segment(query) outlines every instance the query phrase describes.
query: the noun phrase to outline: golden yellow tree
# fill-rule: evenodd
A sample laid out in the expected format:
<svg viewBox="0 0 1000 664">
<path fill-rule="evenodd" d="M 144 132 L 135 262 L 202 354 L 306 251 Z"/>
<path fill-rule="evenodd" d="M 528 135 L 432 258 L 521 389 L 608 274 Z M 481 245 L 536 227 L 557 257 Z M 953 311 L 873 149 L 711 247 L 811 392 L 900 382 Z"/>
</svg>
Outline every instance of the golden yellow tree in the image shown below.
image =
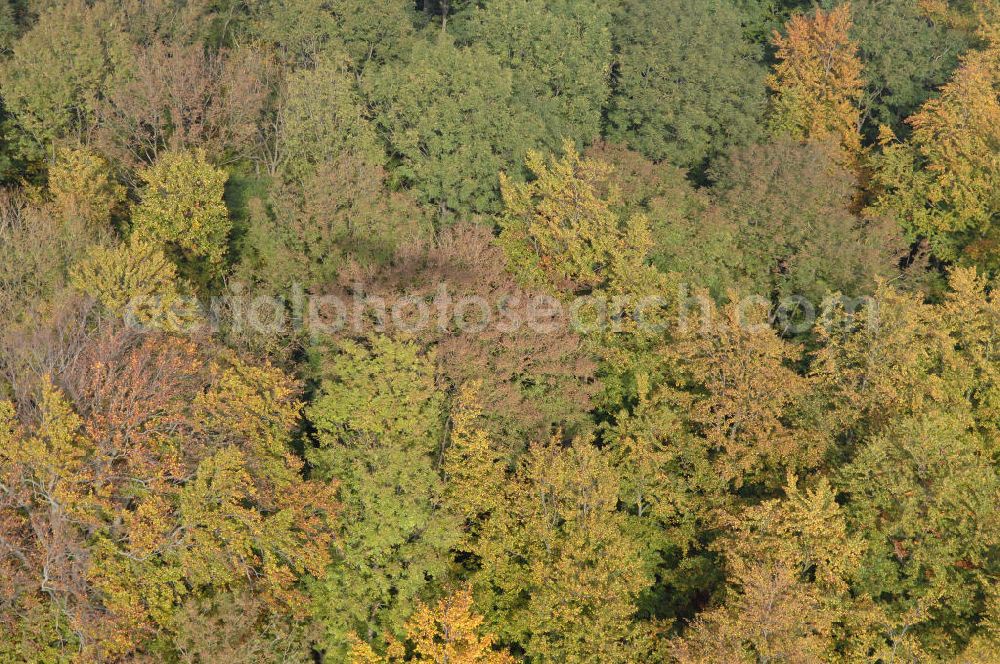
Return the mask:
<svg viewBox="0 0 1000 664">
<path fill-rule="evenodd" d="M 1000 158 L 996 147 L 1000 140 L 1000 44 L 983 50 L 969 53 L 951 81 L 942 88 L 940 96 L 929 100 L 908 122 L 914 127 L 913 140 L 926 163 L 926 168 L 933 176 L 933 182 L 927 194 L 930 203 L 947 202 L 954 212 L 953 225 L 983 224 L 1000 211 Z"/>
<path fill-rule="evenodd" d="M 850 3 L 845 3 L 828 13 L 818 8 L 812 16 L 796 15 L 787 24 L 787 35 L 775 34 L 772 40 L 776 48 L 777 63 L 768 81 L 774 93 L 771 122 L 775 130 L 803 139 L 836 138 L 850 153 L 860 150 L 860 116 L 859 103 L 863 90 L 862 67 L 855 45 L 848 34 L 852 24 Z"/>
<path fill-rule="evenodd" d="M 134 235 L 129 242 L 110 247 L 95 245 L 89 249 L 86 256 L 70 269 L 70 283 L 75 289 L 92 297 L 113 316 L 127 316 L 132 323 L 173 332 L 183 329 L 197 321 L 197 305 L 183 297 L 183 289 L 176 273 L 176 268 L 159 247 Z"/>
<path fill-rule="evenodd" d="M 836 503 L 834 491 L 823 478 L 814 489 L 800 490 L 796 477 L 789 475 L 784 499 L 771 500 L 721 518 L 728 531 L 716 546 L 725 559 L 728 578 L 726 603 L 699 614 L 683 637 L 670 642 L 671 655 L 683 664 L 718 662 L 751 662 L 778 661 L 804 664 L 825 661 L 833 648 L 836 623 L 846 614 L 862 624 L 868 618 L 866 605 L 850 601 L 848 583 L 859 564 L 864 547 L 860 539 L 849 534 L 842 508 Z"/>
<path fill-rule="evenodd" d="M 563 158 L 547 160 L 539 153 L 530 151 L 525 164 L 535 178 L 527 183 L 516 183 L 501 173 L 501 188 L 506 209 L 500 242 L 519 276 L 554 285 L 561 290 L 572 292 L 586 292 L 641 268 L 652 245 L 648 219 L 640 213 L 623 220 L 614 209 L 619 194 L 608 184 L 613 167 L 600 161 L 580 156 L 571 140 L 563 144 Z"/>
<path fill-rule="evenodd" d="M 483 634 L 481 628 L 484 618 L 473 609 L 473 597 L 470 587 L 465 587 L 442 599 L 433 607 L 420 603 L 405 626 L 408 641 L 412 644 L 412 656 L 406 657 L 404 647 L 397 642 L 391 643 L 385 657 L 380 657 L 365 643 L 355 639 L 352 645 L 350 663 L 355 664 L 394 664 L 400 662 L 414 662 L 420 664 L 513 664 L 514 660 L 507 652 L 494 650 L 495 637 L 490 633 Z"/>
<path fill-rule="evenodd" d="M 227 249 L 228 236 L 232 226 L 223 197 L 228 174 L 209 163 L 204 150 L 165 153 L 151 166 L 140 172 L 139 176 L 145 184 L 139 204 L 132 209 L 133 233 L 145 239 L 162 243 L 182 267 L 194 268 L 193 262 L 204 268 L 208 275 L 214 274 L 221 268 Z"/>
<path fill-rule="evenodd" d="M 58 150 L 56 160 L 49 172 L 49 193 L 56 209 L 65 220 L 79 220 L 90 226 L 99 227 L 105 226 L 110 222 L 112 213 L 125 199 L 125 189 L 111 178 L 110 166 L 103 158 L 84 148 Z"/>
<path fill-rule="evenodd" d="M 889 129 L 883 128 L 880 141 L 884 150 L 872 160 L 872 186 L 875 196 L 871 211 L 877 214 L 894 214 L 912 238 L 928 238 L 936 256 L 949 261 L 963 259 L 994 270 L 997 266 L 1000 235 L 997 219 L 1000 214 L 1000 155 L 996 147 L 1000 142 L 1000 21 L 997 17 L 997 3 L 984 3 L 979 32 L 984 48 L 966 53 L 953 76 L 936 97 L 929 100 L 907 121 L 913 128 L 912 137 L 901 143 Z"/>
<path fill-rule="evenodd" d="M 762 312 L 738 304 L 735 294 L 731 294 L 732 304 L 713 314 L 705 330 L 681 330 L 674 350 L 691 386 L 690 419 L 711 449 L 717 472 L 728 481 L 742 483 L 747 475 L 779 464 L 808 464 L 817 460 L 822 451 L 820 438 L 792 425 L 790 416 L 796 404 L 810 389 L 809 381 L 794 371 L 793 366 L 802 354 L 799 347 L 780 338 L 766 322 Z"/>
</svg>

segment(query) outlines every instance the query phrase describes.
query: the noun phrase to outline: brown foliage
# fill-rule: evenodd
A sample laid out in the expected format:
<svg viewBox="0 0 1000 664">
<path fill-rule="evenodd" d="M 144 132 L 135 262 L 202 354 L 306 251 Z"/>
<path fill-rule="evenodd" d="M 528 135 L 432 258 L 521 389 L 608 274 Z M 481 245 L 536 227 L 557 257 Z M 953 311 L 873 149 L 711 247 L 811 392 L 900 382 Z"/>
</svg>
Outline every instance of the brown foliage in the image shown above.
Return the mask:
<svg viewBox="0 0 1000 664">
<path fill-rule="evenodd" d="M 591 397 L 596 390 L 595 365 L 580 336 L 570 329 L 566 315 L 545 311 L 540 295 L 521 289 L 506 268 L 504 253 L 494 244 L 489 230 L 480 226 L 459 225 L 443 232 L 435 242 L 401 247 L 391 267 L 378 270 L 351 269 L 342 276 L 347 290 L 364 297 L 384 299 L 389 306 L 403 297 L 417 298 L 429 304 L 430 319 L 424 330 L 416 333 L 423 343 L 436 345 L 439 377 L 449 389 L 481 378 L 483 406 L 499 437 L 523 438 L 546 434 L 554 427 L 572 431 L 583 427 Z M 461 306 L 465 298 L 481 298 L 493 308 L 486 326 L 478 305 Z M 464 313 L 466 324 L 457 326 L 453 315 Z M 416 306 L 407 306 L 403 314 L 416 315 Z M 439 311 L 446 311 L 449 316 L 439 319 Z M 451 306 L 439 308 L 441 302 L 449 302 Z M 521 325 L 503 324 L 519 320 Z"/>
<path fill-rule="evenodd" d="M 163 150 L 203 149 L 217 162 L 233 161 L 247 155 L 256 145 L 257 125 L 269 90 L 264 83 L 270 62 L 254 50 L 246 49 L 207 54 L 202 46 L 155 43 L 135 50 L 132 77 L 111 92 L 100 106 L 97 145 L 131 168 L 153 163 Z"/>
</svg>

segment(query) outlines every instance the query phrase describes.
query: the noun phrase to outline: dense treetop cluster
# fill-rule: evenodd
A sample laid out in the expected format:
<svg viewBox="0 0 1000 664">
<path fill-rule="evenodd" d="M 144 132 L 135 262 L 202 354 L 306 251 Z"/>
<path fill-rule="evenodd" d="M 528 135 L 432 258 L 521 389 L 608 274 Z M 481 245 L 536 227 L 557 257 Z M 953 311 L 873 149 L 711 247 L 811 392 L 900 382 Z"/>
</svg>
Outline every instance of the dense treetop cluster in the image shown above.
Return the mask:
<svg viewBox="0 0 1000 664">
<path fill-rule="evenodd" d="M 1000 644 L 1000 4 L 990 0 L 3 0 L 0 20 L 0 662 L 647 663 L 996 662 Z M 477 325 L 464 313 L 410 326 L 362 310 L 357 325 L 321 326 L 311 302 L 485 303 L 520 311 L 547 301 L 547 325 Z M 601 318 L 604 324 L 569 325 L 558 310 Z M 267 325 L 246 303 L 271 302 Z"/>
</svg>

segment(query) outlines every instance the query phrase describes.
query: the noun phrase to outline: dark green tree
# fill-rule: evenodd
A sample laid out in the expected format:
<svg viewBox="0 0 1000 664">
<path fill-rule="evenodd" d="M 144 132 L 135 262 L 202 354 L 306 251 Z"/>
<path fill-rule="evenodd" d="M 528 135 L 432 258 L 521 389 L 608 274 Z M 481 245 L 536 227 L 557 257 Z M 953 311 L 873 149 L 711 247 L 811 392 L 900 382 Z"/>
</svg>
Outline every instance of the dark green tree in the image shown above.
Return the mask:
<svg viewBox="0 0 1000 664">
<path fill-rule="evenodd" d="M 444 35 L 432 42 L 418 42 L 406 63 L 388 65 L 366 80 L 366 90 L 374 109 L 376 125 L 384 134 L 391 154 L 400 164 L 395 170 L 396 179 L 413 187 L 418 199 L 435 207 L 441 220 L 469 214 L 495 212 L 499 208 L 498 173 L 519 166 L 526 148 L 531 146 L 540 131 L 539 122 L 514 101 L 512 72 L 503 68 L 497 58 L 480 46 L 457 47 Z"/>
<path fill-rule="evenodd" d="M 735 145 L 743 145 L 758 136 L 766 99 L 761 49 L 744 39 L 741 13 L 729 3 L 722 0 L 665 0 L 661 2 L 626 0 L 616 13 L 612 22 L 617 57 L 613 93 L 608 112 L 608 138 L 624 142 L 653 160 L 666 160 L 683 167 L 702 167 L 708 159 Z"/>
<path fill-rule="evenodd" d="M 609 9 L 607 5 L 593 0 L 553 0 L 542 2 L 527 0 L 502 0 L 487 3 L 456 19 L 456 29 L 468 43 L 480 43 L 498 57 L 502 64 L 513 71 L 513 87 L 518 105 L 540 116 L 545 128 L 545 142 L 550 149 L 558 149 L 564 137 L 587 144 L 600 134 L 602 112 L 610 94 L 609 83 L 612 62 Z"/>
<path fill-rule="evenodd" d="M 869 139 L 876 136 L 879 123 L 889 125 L 896 131 L 904 130 L 903 120 L 911 114 L 943 84 L 958 65 L 958 56 L 971 45 L 970 35 L 943 22 L 932 20 L 922 9 L 920 3 L 903 0 L 851 0 L 853 24 L 850 36 L 856 41 L 863 64 L 866 89 L 862 104 L 863 119 Z M 841 3 L 826 2 L 831 6 Z"/>
</svg>

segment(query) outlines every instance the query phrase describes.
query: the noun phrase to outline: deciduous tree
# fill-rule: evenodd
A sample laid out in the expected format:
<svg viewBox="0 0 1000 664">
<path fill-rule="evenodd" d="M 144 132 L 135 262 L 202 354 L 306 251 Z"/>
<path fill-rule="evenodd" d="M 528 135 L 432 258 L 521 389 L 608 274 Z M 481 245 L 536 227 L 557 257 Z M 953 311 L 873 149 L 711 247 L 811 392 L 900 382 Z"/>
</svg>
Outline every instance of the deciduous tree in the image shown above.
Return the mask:
<svg viewBox="0 0 1000 664">
<path fill-rule="evenodd" d="M 359 633 L 369 644 L 382 644 L 399 635 L 402 623 L 431 585 L 447 578 L 451 548 L 459 534 L 457 520 L 442 507 L 444 484 L 439 469 L 442 429 L 441 396 L 435 390 L 433 364 L 415 345 L 376 336 L 367 347 L 346 341 L 330 356 L 320 394 L 307 411 L 316 431 L 316 445 L 308 456 L 319 477 L 337 481 L 344 509 L 334 563 L 311 589 L 317 617 L 326 630 L 325 649 L 334 658 L 346 652 L 350 634 Z"/>
<path fill-rule="evenodd" d="M 395 177 L 412 187 L 420 200 L 436 207 L 442 222 L 457 216 L 494 212 L 498 210 L 497 173 L 518 166 L 526 148 L 532 146 L 540 128 L 514 101 L 512 73 L 501 66 L 497 58 L 481 46 L 457 47 L 444 35 L 432 42 L 417 42 L 406 63 L 387 65 L 365 81 L 365 90 L 373 106 L 376 124 L 386 137 L 391 155 L 401 160 Z"/>
<path fill-rule="evenodd" d="M 518 104 L 527 106 L 539 116 L 545 129 L 544 139 L 549 149 L 557 149 L 566 137 L 587 144 L 600 135 L 601 115 L 610 93 L 611 55 L 610 11 L 594 0 L 535 3 L 520 0 L 502 0 L 473 8 L 457 17 L 453 23 L 461 41 L 482 44 L 513 72 L 513 92 Z"/>
<path fill-rule="evenodd" d="M 482 568 L 474 582 L 482 593 L 488 621 L 503 641 L 518 642 L 529 658 L 545 661 L 583 662 L 597 658 L 605 662 L 626 662 L 644 659 L 649 645 L 645 626 L 634 621 L 635 599 L 650 583 L 639 554 L 639 544 L 631 539 L 624 528 L 624 516 L 616 511 L 619 481 L 599 450 L 584 439 L 566 447 L 557 440 L 531 447 L 504 495 L 505 504 L 487 523 L 478 545 Z"/>
<path fill-rule="evenodd" d="M 911 238 L 928 237 L 936 254 L 944 260 L 966 259 L 994 269 L 997 234 L 995 223 L 999 211 L 1000 167 L 994 147 L 1000 138 L 1000 104 L 997 93 L 1000 88 L 1000 47 L 993 45 L 985 49 L 967 54 L 950 82 L 942 88 L 940 97 L 927 101 L 908 121 L 913 127 L 913 135 L 904 143 L 895 142 L 892 132 L 884 132 L 882 138 L 884 153 L 875 160 L 874 184 L 877 196 L 873 209 L 878 212 L 895 213 Z"/>
<path fill-rule="evenodd" d="M 845 3 L 829 12 L 817 8 L 811 16 L 794 15 L 786 25 L 787 35 L 775 34 L 773 41 L 778 61 L 768 82 L 774 94 L 770 121 L 776 132 L 789 134 L 798 139 L 834 137 L 851 153 L 860 150 L 860 103 L 863 92 L 862 64 L 857 55 L 857 47 L 849 35 L 851 24 L 851 4 Z"/>
<path fill-rule="evenodd" d="M 228 176 L 226 172 L 209 164 L 204 151 L 198 150 L 191 152 L 172 152 L 164 154 L 156 163 L 140 172 L 140 177 L 145 184 L 139 204 L 132 211 L 132 233 L 145 240 L 161 244 L 170 250 L 184 273 L 201 281 L 215 276 L 221 268 L 227 249 L 228 236 L 231 224 L 223 198 L 224 186 Z"/>
<path fill-rule="evenodd" d="M 98 143 L 102 149 L 128 167 L 135 168 L 151 165 L 166 151 L 203 150 L 214 163 L 227 163 L 247 157 L 253 149 L 265 99 L 269 92 L 265 84 L 270 63 L 265 53 L 249 48 L 208 54 L 201 43 L 184 45 L 155 42 L 148 46 L 136 49 L 131 58 L 131 66 L 120 85 L 103 96 L 99 109 Z"/>
<path fill-rule="evenodd" d="M 656 2 L 629 0 L 616 12 L 612 25 L 617 54 L 614 90 L 608 112 L 609 138 L 623 142 L 655 161 L 665 160 L 687 168 L 702 168 L 708 160 L 731 147 L 752 141 L 758 134 L 766 102 L 763 87 L 764 72 L 759 48 L 744 39 L 741 13 L 728 1 L 671 0 Z"/>
</svg>

